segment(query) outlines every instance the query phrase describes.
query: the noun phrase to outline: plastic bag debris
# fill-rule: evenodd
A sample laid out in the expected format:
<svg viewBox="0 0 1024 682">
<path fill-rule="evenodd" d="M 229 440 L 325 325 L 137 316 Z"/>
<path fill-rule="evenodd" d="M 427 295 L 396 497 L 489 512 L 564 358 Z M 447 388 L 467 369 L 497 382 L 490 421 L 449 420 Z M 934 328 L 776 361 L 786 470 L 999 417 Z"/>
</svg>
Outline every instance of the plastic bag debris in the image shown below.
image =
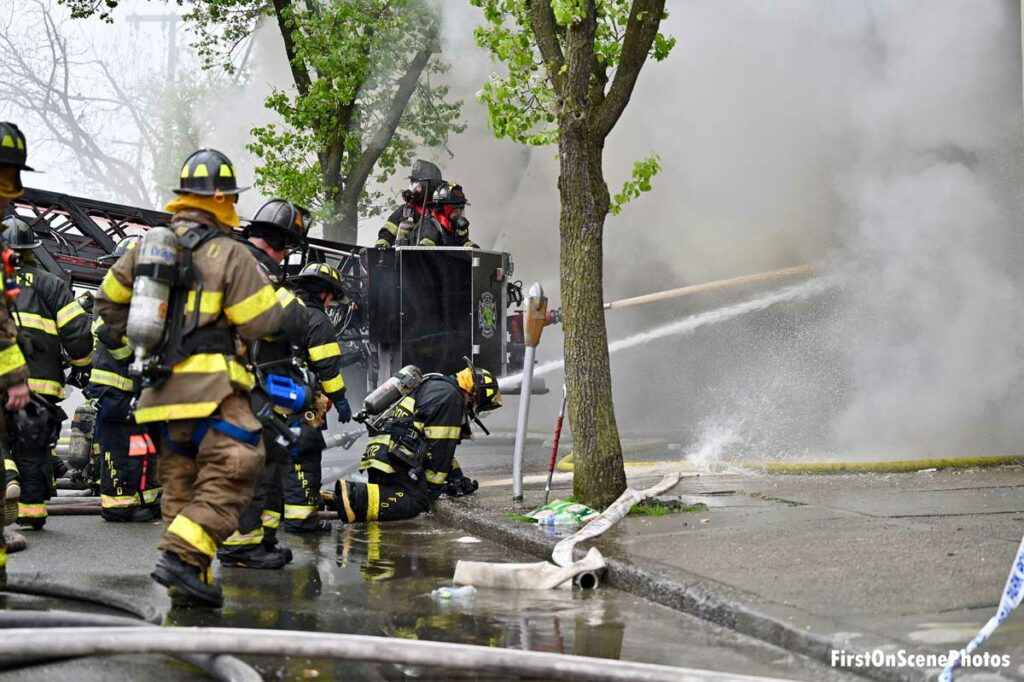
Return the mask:
<svg viewBox="0 0 1024 682">
<path fill-rule="evenodd" d="M 476 592 L 476 588 L 471 585 L 465 585 L 458 587 L 444 586 L 436 589 L 431 592 L 431 597 L 439 601 L 450 601 L 471 598 Z"/>
<path fill-rule="evenodd" d="M 599 515 L 597 511 L 585 505 L 569 501 L 556 500 L 525 515 L 541 525 L 563 525 L 582 524 Z"/>
</svg>

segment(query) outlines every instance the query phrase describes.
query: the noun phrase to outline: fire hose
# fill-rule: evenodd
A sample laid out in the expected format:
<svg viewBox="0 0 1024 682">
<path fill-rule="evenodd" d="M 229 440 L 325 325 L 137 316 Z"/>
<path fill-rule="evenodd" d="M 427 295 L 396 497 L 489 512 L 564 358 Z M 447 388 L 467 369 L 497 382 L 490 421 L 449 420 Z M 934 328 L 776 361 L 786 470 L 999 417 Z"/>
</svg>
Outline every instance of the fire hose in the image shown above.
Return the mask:
<svg viewBox="0 0 1024 682">
<path fill-rule="evenodd" d="M 50 661 L 61 660 L 79 656 L 62 648 L 56 654 L 48 629 L 73 627 L 75 632 L 86 626 L 118 627 L 123 630 L 156 630 L 162 618 L 157 609 L 145 601 L 133 600 L 115 592 L 48 582 L 36 575 L 29 577 L 9 577 L 6 586 L 0 592 L 61 599 L 79 602 L 122 612 L 128 616 L 120 616 L 59 611 L 0 611 L 0 628 L 7 633 L 28 628 L 45 628 L 45 630 L 33 629 L 40 642 L 47 645 L 33 652 L 21 647 L 13 647 L 11 651 L 0 652 L 0 667 L 10 668 Z M 247 664 L 232 656 L 167 652 L 193 665 L 218 680 L 252 682 L 263 678 Z"/>
<path fill-rule="evenodd" d="M 0 638 L 0 657 L 52 655 L 54 642 L 61 642 L 61 656 L 137 654 L 236 654 L 282 656 L 309 659 L 353 660 L 377 663 L 456 670 L 508 677 L 611 682 L 676 682 L 681 679 L 697 682 L 768 682 L 771 678 L 606 659 L 433 641 L 398 639 L 377 636 L 237 628 L 56 627 L 51 629 L 14 629 L 5 631 L 6 637 Z"/>
</svg>

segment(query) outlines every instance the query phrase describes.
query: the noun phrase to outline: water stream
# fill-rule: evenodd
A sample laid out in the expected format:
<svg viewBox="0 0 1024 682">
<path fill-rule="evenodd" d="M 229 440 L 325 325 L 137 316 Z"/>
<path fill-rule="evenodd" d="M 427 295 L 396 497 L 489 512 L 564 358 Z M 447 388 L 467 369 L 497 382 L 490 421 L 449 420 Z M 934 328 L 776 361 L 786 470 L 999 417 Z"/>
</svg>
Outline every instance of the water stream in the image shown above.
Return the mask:
<svg viewBox="0 0 1024 682">
<path fill-rule="evenodd" d="M 764 310 L 779 303 L 808 298 L 823 292 L 835 284 L 835 279 L 831 277 L 819 277 L 800 284 L 772 291 L 738 303 L 693 315 L 609 343 L 609 354 L 650 343 L 656 340 L 671 336 L 685 335 L 703 327 L 730 320 L 748 313 Z M 560 369 L 564 366 L 564 358 L 538 364 L 534 370 L 534 376 L 542 376 Z M 522 379 L 522 371 L 499 379 L 500 388 L 516 386 Z"/>
</svg>

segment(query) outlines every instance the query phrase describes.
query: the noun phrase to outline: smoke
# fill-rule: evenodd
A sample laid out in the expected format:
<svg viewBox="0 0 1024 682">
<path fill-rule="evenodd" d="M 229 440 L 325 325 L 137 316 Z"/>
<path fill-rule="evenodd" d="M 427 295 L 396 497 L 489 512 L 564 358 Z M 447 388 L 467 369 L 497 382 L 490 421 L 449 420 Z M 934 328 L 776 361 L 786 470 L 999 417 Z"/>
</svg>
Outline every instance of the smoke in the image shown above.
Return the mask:
<svg viewBox="0 0 1024 682">
<path fill-rule="evenodd" d="M 608 142 L 604 169 L 614 191 L 635 160 L 657 151 L 664 167 L 652 191 L 606 223 L 605 300 L 812 261 L 842 274 L 843 288 L 826 298 L 781 306 L 612 357 L 617 416 L 626 431 L 670 432 L 691 443 L 690 452 L 719 451 L 722 443 L 744 455 L 962 454 L 1019 447 L 1024 426 L 1014 413 L 1023 397 L 1024 356 L 1018 347 L 1024 320 L 1018 199 L 1022 126 L 1020 20 L 1018 4 L 1003 0 L 976 3 L 845 1 L 768 3 L 695 1 L 673 3 L 664 29 L 679 39 L 667 62 L 647 64 L 627 112 Z M 543 281 L 554 304 L 558 298 L 556 161 L 553 148 L 527 150 L 490 139 L 483 110 L 471 97 L 492 69 L 468 37 L 480 17 L 461 8 L 446 15 L 453 82 L 462 85 L 471 127 L 451 144 L 456 157 L 446 163 L 448 174 L 468 179 L 474 237 L 486 246 L 496 242 L 516 255 L 519 278 Z M 735 303 L 747 290 L 608 313 L 609 337 L 619 339 L 696 312 Z M 542 362 L 559 358 L 561 338 L 547 331 L 539 353 Z M 533 414 L 554 414 L 556 398 L 541 398 Z"/>
</svg>

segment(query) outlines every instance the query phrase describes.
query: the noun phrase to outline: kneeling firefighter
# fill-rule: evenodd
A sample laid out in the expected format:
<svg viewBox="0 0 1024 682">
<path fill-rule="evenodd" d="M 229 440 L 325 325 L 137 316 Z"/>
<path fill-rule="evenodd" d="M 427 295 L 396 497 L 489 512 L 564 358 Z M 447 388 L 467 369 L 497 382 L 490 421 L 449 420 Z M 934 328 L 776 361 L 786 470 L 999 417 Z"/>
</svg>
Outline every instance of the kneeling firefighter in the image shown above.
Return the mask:
<svg viewBox="0 0 1024 682">
<path fill-rule="evenodd" d="M 455 450 L 463 438 L 471 437 L 469 423 L 472 419 L 483 428 L 477 416 L 481 412 L 497 409 L 502 403 L 496 379 L 488 370 L 474 367 L 469 366 L 453 376 L 434 374 L 421 375 L 413 365 L 406 367 L 367 397 L 365 403 L 368 416 L 361 414 L 359 418 L 365 420 L 371 436 L 359 467 L 368 474 L 368 484 L 339 480 L 335 486 L 340 519 L 349 521 L 396 520 L 411 518 L 430 510 L 433 502 L 443 493 L 454 495 L 470 494 L 478 488 L 476 482 L 468 479 L 454 461 Z"/>
<path fill-rule="evenodd" d="M 310 263 L 292 281 L 296 292 L 309 312 L 309 321 L 304 339 L 299 348 L 301 361 L 307 365 L 315 375 L 318 386 L 316 405 L 299 423 L 300 437 L 297 446 L 291 450 L 292 460 L 287 470 L 284 487 L 284 518 L 285 530 L 292 533 L 306 533 L 331 530 L 329 522 L 319 520 L 317 514 L 321 503 L 320 492 L 322 481 L 322 457 L 325 446 L 323 431 L 326 427 L 326 413 L 333 402 L 340 423 L 351 421 L 352 413 L 346 397 L 345 383 L 342 374 L 342 353 L 334 327 L 326 312 L 336 299 L 344 299 L 346 294 L 341 273 L 336 269 L 324 263 Z"/>
<path fill-rule="evenodd" d="M 28 385 L 29 370 L 23 353 L 18 343 L 18 328 L 12 316 L 14 301 L 19 293 L 16 277 L 17 253 L 4 245 L 0 246 L 4 285 L 4 295 L 0 297 L 0 397 L 0 404 L 4 409 L 0 414 L 0 455 L 3 459 L 5 471 L 14 464 L 10 456 L 11 441 L 9 427 L 18 413 L 24 410 L 29 403 L 31 394 Z M 24 192 L 20 172 L 33 170 L 27 165 L 27 146 L 25 136 L 14 123 L 0 122 L 0 215 L 5 213 L 12 200 Z M 6 545 L 0 528 L 0 586 L 6 586 Z M 0 486 L 0 503 L 6 508 L 6 486 Z M 12 522 L 16 512 L 16 501 L 10 519 L 3 521 L 0 526 Z M 12 492 L 20 492 L 19 486 L 12 481 Z"/>
<path fill-rule="evenodd" d="M 128 369 L 134 351 L 127 338 L 115 334 L 98 316 L 93 323 L 93 368 L 84 394 L 96 404 L 96 439 L 99 444 L 99 462 L 101 505 L 101 518 L 111 522 L 144 522 L 152 520 L 159 512 L 159 487 L 156 454 L 144 438 L 138 438 L 146 432 L 131 419 L 131 408 L 138 395 L 136 383 Z M 128 251 L 135 248 L 140 240 L 139 236 L 130 236 L 119 242 L 112 253 L 99 258 L 99 262 L 110 263 L 117 261 Z"/>
<path fill-rule="evenodd" d="M 53 494 L 55 477 L 60 477 L 67 469 L 53 451 L 66 415 L 58 405 L 64 399 L 66 382 L 84 388 L 92 358 L 92 338 L 88 313 L 66 282 L 39 266 L 31 251 L 42 244 L 28 223 L 14 215 L 2 220 L 4 242 L 18 253 L 21 263 L 18 274 L 19 295 L 14 306 L 14 317 L 19 329 L 19 338 L 29 369 L 29 388 L 40 398 L 26 414 L 13 442 L 14 459 L 17 466 L 17 479 L 20 484 L 17 524 L 41 530 L 47 519 L 46 501 Z M 63 358 L 66 353 L 72 366 L 71 379 L 65 379 Z"/>
<path fill-rule="evenodd" d="M 281 429 L 288 429 L 292 410 L 282 404 L 295 395 L 300 414 L 310 401 L 311 391 L 301 370 L 294 365 L 292 346 L 302 344 L 308 323 L 307 311 L 295 295 L 284 286 L 285 276 L 283 265 L 291 249 L 303 248 L 308 227 L 308 212 L 286 201 L 275 199 L 261 207 L 245 230 L 243 243 L 254 256 L 273 285 L 284 312 L 283 323 L 278 334 L 251 344 L 248 356 L 255 369 L 260 390 L 255 394 L 255 410 L 263 410 L 278 428 L 268 426 L 263 429 L 263 441 L 266 452 L 265 468 L 254 489 L 252 500 L 240 515 L 238 528 L 226 539 L 217 554 L 222 565 L 241 568 L 280 569 L 291 559 L 291 551 L 277 544 L 276 534 L 283 510 L 282 483 L 290 458 L 288 453 L 289 443 L 283 440 Z"/>
<path fill-rule="evenodd" d="M 142 380 L 142 390 L 134 412 L 135 422 L 152 426 L 150 433 L 135 440 L 141 448 L 158 444 L 164 534 L 158 548 L 164 553 L 150 577 L 167 588 L 174 602 L 220 607 L 224 595 L 213 583 L 210 565 L 219 545 L 234 531 L 263 466 L 264 453 L 260 440 L 260 423 L 253 414 L 249 399 L 256 380 L 244 364 L 244 344 L 277 333 L 284 314 L 273 288 L 246 247 L 229 236 L 240 222 L 235 206 L 238 192 L 235 169 L 226 155 L 208 148 L 193 153 L 182 166 L 178 196 L 164 208 L 173 214 L 170 228 L 149 228 L 137 248 L 128 251 L 105 275 L 96 298 L 96 312 L 118 337 L 126 335 L 134 347 L 131 372 Z"/>
</svg>

